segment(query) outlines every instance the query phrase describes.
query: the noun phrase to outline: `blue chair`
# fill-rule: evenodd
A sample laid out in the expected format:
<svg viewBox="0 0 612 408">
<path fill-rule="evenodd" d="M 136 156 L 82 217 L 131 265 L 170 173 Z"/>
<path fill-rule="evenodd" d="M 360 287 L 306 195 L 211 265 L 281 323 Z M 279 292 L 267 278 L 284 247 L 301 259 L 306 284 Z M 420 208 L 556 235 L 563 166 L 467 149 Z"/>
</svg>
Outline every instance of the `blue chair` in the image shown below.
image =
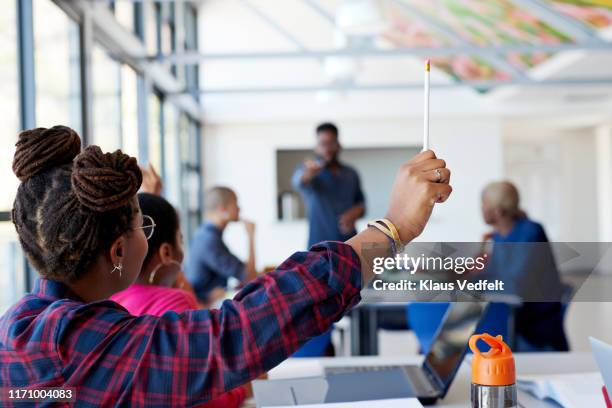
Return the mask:
<svg viewBox="0 0 612 408">
<path fill-rule="evenodd" d="M 333 328 L 321 335 L 313 338 L 306 343 L 296 352 L 291 357 L 317 357 L 326 356 L 330 346 Z"/>
<path fill-rule="evenodd" d="M 420 352 L 426 354 L 429 350 L 437 332 L 451 303 L 441 302 L 429 302 L 425 303 L 419 302 L 417 303 L 411 303 L 407 305 L 407 318 L 409 326 L 414 332 L 420 344 Z M 478 332 L 486 332 L 492 335 L 502 335 L 504 339 L 508 339 L 511 332 L 510 325 L 511 309 L 509 305 L 502 303 L 490 303 L 486 313 L 481 322 L 478 328 Z"/>
</svg>

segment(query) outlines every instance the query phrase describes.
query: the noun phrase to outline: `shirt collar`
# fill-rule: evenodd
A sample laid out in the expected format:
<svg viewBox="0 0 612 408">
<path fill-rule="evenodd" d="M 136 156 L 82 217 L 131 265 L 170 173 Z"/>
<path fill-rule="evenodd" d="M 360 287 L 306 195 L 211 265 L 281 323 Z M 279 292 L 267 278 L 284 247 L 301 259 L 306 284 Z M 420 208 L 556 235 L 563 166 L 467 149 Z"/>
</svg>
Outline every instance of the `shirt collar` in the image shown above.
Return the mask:
<svg viewBox="0 0 612 408">
<path fill-rule="evenodd" d="M 79 296 L 72 291 L 67 285 L 61 282 L 43 278 L 38 278 L 35 282 L 34 287 L 32 293 L 41 297 L 49 298 L 54 299 L 70 299 L 82 301 Z"/>
<path fill-rule="evenodd" d="M 205 228 L 206 228 L 213 231 L 219 235 L 223 234 L 222 233 L 222 230 L 216 225 L 213 223 L 209 221 L 205 222 Z"/>
</svg>

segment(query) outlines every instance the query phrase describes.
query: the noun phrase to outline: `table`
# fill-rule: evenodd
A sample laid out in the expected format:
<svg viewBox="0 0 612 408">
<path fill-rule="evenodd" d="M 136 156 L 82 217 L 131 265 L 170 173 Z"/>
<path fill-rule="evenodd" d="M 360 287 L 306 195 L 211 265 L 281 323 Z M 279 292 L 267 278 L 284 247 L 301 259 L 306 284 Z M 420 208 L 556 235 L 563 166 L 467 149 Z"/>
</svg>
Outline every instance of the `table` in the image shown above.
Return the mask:
<svg viewBox="0 0 612 408">
<path fill-rule="evenodd" d="M 317 358 L 290 358 L 269 372 L 269 379 L 291 378 L 322 375 L 325 367 L 344 366 L 415 364 L 420 364 L 423 356 L 385 357 L 361 356 L 359 357 Z M 572 352 L 568 353 L 515 353 L 515 358 L 518 375 L 587 372 L 597 371 L 595 360 L 590 353 Z M 434 406 L 440 408 L 465 408 L 470 406 L 470 399 L 471 367 L 468 356 L 461 366 L 459 371 L 445 398 L 440 401 Z M 519 391 L 519 403 L 528 408 L 551 408 L 557 406 L 551 403 L 540 401 Z"/>
</svg>

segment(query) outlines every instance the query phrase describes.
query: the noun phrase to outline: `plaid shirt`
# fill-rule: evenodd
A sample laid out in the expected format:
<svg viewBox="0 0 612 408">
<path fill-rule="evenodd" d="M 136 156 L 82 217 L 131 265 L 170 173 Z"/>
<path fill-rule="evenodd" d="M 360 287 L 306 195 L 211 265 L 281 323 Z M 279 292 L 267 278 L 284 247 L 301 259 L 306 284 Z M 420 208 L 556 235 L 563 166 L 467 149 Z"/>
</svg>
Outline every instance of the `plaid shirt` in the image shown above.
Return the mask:
<svg viewBox="0 0 612 408">
<path fill-rule="evenodd" d="M 78 406 L 91 407 L 119 405 L 135 407 L 148 406 L 189 406 L 207 401 L 255 378 L 285 360 L 310 338 L 324 332 L 360 299 L 361 277 L 359 259 L 350 246 L 340 243 L 328 242 L 312 247 L 309 252 L 297 252 L 276 269 L 245 286 L 232 300 L 225 301 L 219 310 L 200 310 L 181 313 L 168 312 L 160 317 L 148 315 L 137 317 L 131 315 L 121 306 L 110 300 L 84 303 L 62 283 L 44 279 L 38 279 L 34 292 L 25 296 L 0 319 L 0 387 L 75 387 Z M 7 395 L 1 395 L 0 405 L 7 406 Z"/>
</svg>

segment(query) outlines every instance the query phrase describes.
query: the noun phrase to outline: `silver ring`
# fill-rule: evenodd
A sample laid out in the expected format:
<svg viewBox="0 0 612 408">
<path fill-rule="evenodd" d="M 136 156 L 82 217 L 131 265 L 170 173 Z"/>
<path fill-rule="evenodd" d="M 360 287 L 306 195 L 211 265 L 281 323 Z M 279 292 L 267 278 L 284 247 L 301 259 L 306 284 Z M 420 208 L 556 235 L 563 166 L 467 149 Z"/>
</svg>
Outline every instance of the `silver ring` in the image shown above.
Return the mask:
<svg viewBox="0 0 612 408">
<path fill-rule="evenodd" d="M 442 175 L 440 169 L 438 168 L 439 169 L 435 169 L 435 172 L 437 176 L 437 183 L 440 183 L 442 180 Z"/>
</svg>

